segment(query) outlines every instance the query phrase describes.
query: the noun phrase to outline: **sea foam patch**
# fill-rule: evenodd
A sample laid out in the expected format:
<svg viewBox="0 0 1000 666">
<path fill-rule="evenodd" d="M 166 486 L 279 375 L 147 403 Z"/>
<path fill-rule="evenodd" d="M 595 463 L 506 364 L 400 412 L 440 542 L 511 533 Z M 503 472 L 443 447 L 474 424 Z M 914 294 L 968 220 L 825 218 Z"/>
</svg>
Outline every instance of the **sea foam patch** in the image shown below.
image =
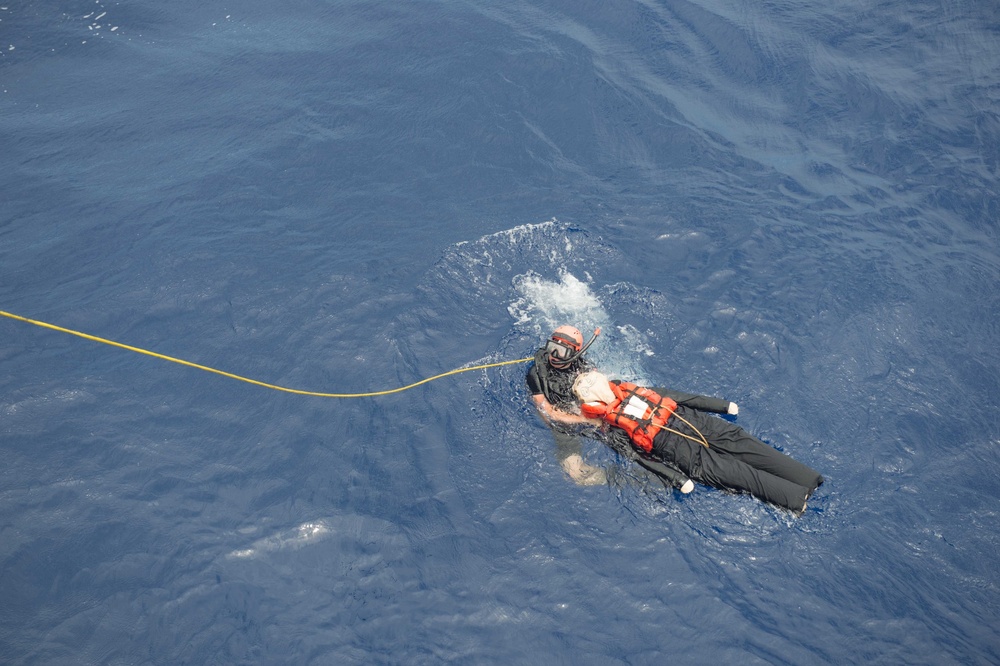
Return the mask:
<svg viewBox="0 0 1000 666">
<path fill-rule="evenodd" d="M 249 547 L 232 551 L 226 556 L 231 559 L 247 559 L 278 551 L 298 549 L 325 539 L 332 535 L 332 527 L 327 521 L 319 520 L 302 523 L 296 527 L 273 534 L 254 541 Z"/>
</svg>

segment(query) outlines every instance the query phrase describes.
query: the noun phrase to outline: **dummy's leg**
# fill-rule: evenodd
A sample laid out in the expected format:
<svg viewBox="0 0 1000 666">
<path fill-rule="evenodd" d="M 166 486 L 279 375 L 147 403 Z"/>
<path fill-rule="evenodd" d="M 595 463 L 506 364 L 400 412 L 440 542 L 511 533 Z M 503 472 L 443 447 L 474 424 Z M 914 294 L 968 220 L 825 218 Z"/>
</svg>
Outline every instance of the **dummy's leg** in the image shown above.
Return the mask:
<svg viewBox="0 0 1000 666">
<path fill-rule="evenodd" d="M 708 449 L 704 449 L 697 454 L 700 459 L 700 472 L 697 480 L 712 486 L 746 492 L 763 501 L 800 513 L 804 511 L 808 497 L 814 488 L 804 486 L 755 468 L 728 454 Z"/>
<path fill-rule="evenodd" d="M 703 414 L 694 414 L 692 422 L 702 431 L 712 448 L 726 453 L 751 467 L 808 489 L 811 494 L 824 480 L 819 472 L 799 462 L 757 439 L 740 427 L 723 419 Z"/>
<path fill-rule="evenodd" d="M 805 509 L 806 501 L 813 488 L 806 487 L 750 466 L 733 456 L 712 448 L 706 448 L 700 444 L 674 434 L 663 433 L 654 438 L 654 453 L 666 461 L 675 465 L 695 481 L 719 488 L 748 493 L 761 500 L 800 513 Z"/>
</svg>

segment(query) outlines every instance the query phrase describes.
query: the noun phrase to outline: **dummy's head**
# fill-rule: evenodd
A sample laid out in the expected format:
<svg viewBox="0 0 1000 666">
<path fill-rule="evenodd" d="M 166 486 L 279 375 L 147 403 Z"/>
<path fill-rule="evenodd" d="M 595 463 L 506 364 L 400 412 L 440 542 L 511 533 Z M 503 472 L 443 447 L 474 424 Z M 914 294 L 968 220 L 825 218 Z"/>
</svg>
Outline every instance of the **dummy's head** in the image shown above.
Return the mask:
<svg viewBox="0 0 1000 666">
<path fill-rule="evenodd" d="M 555 329 L 545 347 L 545 356 L 548 362 L 553 368 L 562 369 L 567 368 L 580 358 L 584 352 L 594 341 L 600 332 L 599 328 L 595 330 L 594 336 L 585 346 L 582 333 L 575 327 L 564 325 Z"/>
<path fill-rule="evenodd" d="M 573 393 L 584 403 L 592 403 L 596 402 L 610 404 L 615 402 L 616 397 L 610 385 L 610 381 L 604 374 L 597 371 L 589 371 L 580 374 L 573 383 Z"/>
</svg>

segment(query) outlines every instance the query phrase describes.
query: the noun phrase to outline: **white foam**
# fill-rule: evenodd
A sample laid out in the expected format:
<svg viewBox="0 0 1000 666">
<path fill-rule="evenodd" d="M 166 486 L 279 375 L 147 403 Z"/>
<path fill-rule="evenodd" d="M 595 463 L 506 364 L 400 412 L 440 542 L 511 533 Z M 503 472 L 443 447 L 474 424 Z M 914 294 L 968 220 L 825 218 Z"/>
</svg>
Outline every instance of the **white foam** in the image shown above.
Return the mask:
<svg viewBox="0 0 1000 666">
<path fill-rule="evenodd" d="M 621 321 L 634 319 L 630 312 L 636 303 L 648 303 L 651 295 L 629 284 L 599 285 L 590 272 L 602 262 L 615 260 L 618 252 L 614 247 L 606 246 L 583 230 L 569 228 L 554 218 L 540 223 L 524 224 L 483 236 L 476 240 L 457 243 L 446 254 L 433 281 L 445 293 L 451 292 L 455 301 L 488 304 L 507 301 L 507 314 L 513 319 L 517 351 L 543 343 L 553 329 L 561 325 L 578 327 L 588 341 L 595 328 L 600 327 L 603 333 L 588 352 L 588 358 L 609 375 L 634 380 L 643 378 L 642 361 L 654 353 L 649 334 Z"/>
<path fill-rule="evenodd" d="M 508 311 L 519 325 L 531 324 L 534 334 L 541 335 L 560 325 L 571 324 L 583 330 L 599 326 L 607 326 L 608 316 L 600 301 L 587 283 L 581 281 L 569 272 L 563 271 L 557 281 L 548 280 L 533 272 L 515 276 L 514 285 L 519 297 L 508 306 Z"/>
<path fill-rule="evenodd" d="M 251 544 L 248 548 L 235 550 L 229 553 L 226 557 L 238 559 L 245 559 L 268 553 L 282 550 L 297 549 L 326 538 L 332 534 L 332 530 L 327 521 L 320 520 L 318 521 L 304 523 L 295 528 L 287 530 L 259 539 Z"/>
<path fill-rule="evenodd" d="M 578 327 L 587 339 L 596 327 L 602 328 L 602 335 L 586 355 L 603 372 L 613 377 L 646 383 L 648 379 L 637 354 L 648 357 L 655 355 L 647 335 L 631 325 L 615 325 L 592 284 L 580 280 L 569 271 L 561 271 L 558 280 L 546 279 L 533 272 L 517 276 L 514 281 L 518 297 L 507 307 L 517 326 L 527 329 L 525 333 L 542 341 L 557 326 L 568 324 Z"/>
</svg>

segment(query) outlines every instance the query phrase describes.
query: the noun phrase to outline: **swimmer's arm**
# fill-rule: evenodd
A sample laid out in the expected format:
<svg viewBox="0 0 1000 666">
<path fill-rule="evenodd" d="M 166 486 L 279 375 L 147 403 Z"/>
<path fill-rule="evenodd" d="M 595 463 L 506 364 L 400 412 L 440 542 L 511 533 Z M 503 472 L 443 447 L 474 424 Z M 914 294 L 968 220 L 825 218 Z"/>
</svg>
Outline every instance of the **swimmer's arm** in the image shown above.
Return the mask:
<svg viewBox="0 0 1000 666">
<path fill-rule="evenodd" d="M 600 422 L 600 420 L 590 419 L 584 416 L 563 411 L 556 408 L 545 398 L 544 394 L 536 394 L 531 396 L 536 408 L 543 417 L 551 423 L 558 423 L 568 425 L 592 425 Z"/>
</svg>

